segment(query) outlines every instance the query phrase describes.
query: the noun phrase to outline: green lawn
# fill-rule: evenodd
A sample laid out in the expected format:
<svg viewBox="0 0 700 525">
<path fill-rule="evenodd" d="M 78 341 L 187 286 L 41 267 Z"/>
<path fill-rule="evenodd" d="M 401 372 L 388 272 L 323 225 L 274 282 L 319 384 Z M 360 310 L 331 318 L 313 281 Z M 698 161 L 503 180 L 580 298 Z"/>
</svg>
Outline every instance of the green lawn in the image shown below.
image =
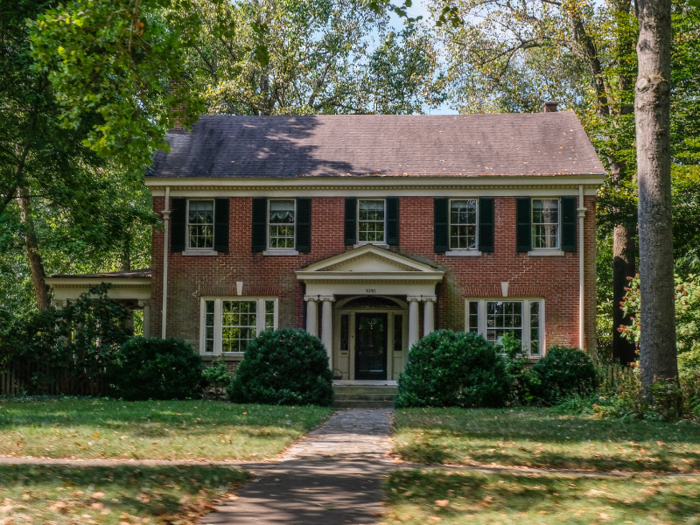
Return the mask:
<svg viewBox="0 0 700 525">
<path fill-rule="evenodd" d="M 549 475 L 499 474 L 485 474 L 473 472 L 461 472 L 412 470 L 392 473 L 385 486 L 387 511 L 383 518 L 383 524 L 402 523 L 419 525 L 440 523 L 445 525 L 516 524 L 554 525 L 561 523 L 586 525 L 597 524 L 700 524 L 700 499 L 698 478 L 643 477 L 621 478 L 598 478 Z"/>
<path fill-rule="evenodd" d="M 14 524 L 27 523 L 64 524 L 107 524 L 124 525 L 139 523 L 167 524 L 196 522 L 196 518 L 210 511 L 217 498 L 227 498 L 247 478 L 247 474 L 230 467 L 208 466 L 139 467 L 125 465 L 114 467 L 78 467 L 13 465 L 0 467 L 0 523 Z"/>
<path fill-rule="evenodd" d="M 130 402 L 96 399 L 83 399 L 27 400 L 6 398 L 0 400 L 0 456 L 64 458 L 169 459 L 243 460 L 272 458 L 298 438 L 322 422 L 332 413 L 332 409 L 315 407 L 284 407 L 257 405 L 238 405 L 215 401 L 166 401 Z"/>
<path fill-rule="evenodd" d="M 411 409 L 397 410 L 395 420 L 395 452 L 404 460 L 422 463 L 455 464 L 486 466 L 517 466 L 564 469 L 676 472 L 700 472 L 700 425 L 684 421 L 676 424 L 631 420 L 599 420 L 592 416 L 560 414 L 550 409 L 536 408 L 517 409 Z"/>
</svg>

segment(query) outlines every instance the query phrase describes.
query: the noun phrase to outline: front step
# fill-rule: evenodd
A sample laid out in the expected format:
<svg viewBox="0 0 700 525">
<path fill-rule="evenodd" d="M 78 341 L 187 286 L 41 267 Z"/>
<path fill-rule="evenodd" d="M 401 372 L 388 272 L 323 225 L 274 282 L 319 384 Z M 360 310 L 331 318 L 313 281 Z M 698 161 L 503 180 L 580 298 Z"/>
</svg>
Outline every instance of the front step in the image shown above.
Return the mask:
<svg viewBox="0 0 700 525">
<path fill-rule="evenodd" d="M 334 387 L 335 398 L 334 403 L 334 408 L 390 408 L 394 406 L 394 401 L 397 394 L 397 388 L 393 385 L 339 385 L 335 384 Z"/>
</svg>

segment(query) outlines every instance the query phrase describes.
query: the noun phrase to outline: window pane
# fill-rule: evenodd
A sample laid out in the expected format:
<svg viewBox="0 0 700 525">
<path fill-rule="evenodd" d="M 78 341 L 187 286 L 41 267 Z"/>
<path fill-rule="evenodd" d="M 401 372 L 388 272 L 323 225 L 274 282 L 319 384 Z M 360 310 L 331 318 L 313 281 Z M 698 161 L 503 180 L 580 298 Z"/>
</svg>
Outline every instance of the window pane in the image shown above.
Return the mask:
<svg viewBox="0 0 700 525">
<path fill-rule="evenodd" d="M 530 304 L 530 337 L 531 341 L 530 346 L 530 351 L 531 355 L 540 355 L 540 301 L 532 301 Z"/>
<path fill-rule="evenodd" d="M 344 314 L 340 316 L 340 351 L 349 351 L 349 315 Z"/>
<path fill-rule="evenodd" d="M 559 244 L 558 238 L 559 228 L 559 199 L 533 199 L 532 204 L 532 236 L 533 248 L 558 248 Z"/>
<path fill-rule="evenodd" d="M 450 225 L 450 247 L 454 249 L 476 249 L 477 245 L 476 232 L 478 203 L 477 199 L 471 199 L 467 200 L 451 200 Z"/>
<path fill-rule="evenodd" d="M 394 351 L 403 351 L 403 315 L 394 315 Z"/>
<path fill-rule="evenodd" d="M 269 248 L 289 248 L 293 249 L 295 245 L 295 204 L 293 200 L 269 200 L 269 234 L 268 236 Z"/>
<path fill-rule="evenodd" d="M 275 301 L 265 301 L 265 330 L 275 330 L 274 322 L 275 306 Z"/>
<path fill-rule="evenodd" d="M 213 353 L 214 349 L 214 301 L 205 301 L 205 346 L 204 351 L 207 353 Z"/>
<path fill-rule="evenodd" d="M 359 200 L 359 220 L 358 229 L 360 242 L 384 242 L 384 221 L 385 217 L 384 204 L 384 200 Z"/>
<path fill-rule="evenodd" d="M 189 201 L 188 229 L 189 239 L 189 248 L 213 248 L 214 216 L 214 201 L 194 201 Z"/>
<path fill-rule="evenodd" d="M 487 339 L 495 345 L 500 346 L 503 335 L 511 334 L 522 341 L 522 302 L 518 301 L 489 301 L 487 304 Z"/>
<path fill-rule="evenodd" d="M 256 337 L 256 317 L 257 301 L 222 301 L 222 344 L 224 352 L 244 352 L 250 341 Z"/>
</svg>

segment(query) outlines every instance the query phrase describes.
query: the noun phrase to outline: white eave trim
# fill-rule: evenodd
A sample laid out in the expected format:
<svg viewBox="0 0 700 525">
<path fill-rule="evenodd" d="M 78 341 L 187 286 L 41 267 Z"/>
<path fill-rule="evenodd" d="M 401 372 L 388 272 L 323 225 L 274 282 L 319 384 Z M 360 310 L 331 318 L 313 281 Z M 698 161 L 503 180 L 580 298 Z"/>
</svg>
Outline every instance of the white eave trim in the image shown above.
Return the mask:
<svg viewBox="0 0 700 525">
<path fill-rule="evenodd" d="M 151 286 L 152 279 L 150 277 L 118 278 L 111 279 L 109 278 L 72 278 L 54 277 L 45 279 L 46 284 L 54 288 L 60 288 L 64 287 L 68 288 L 98 286 L 104 283 L 109 283 L 112 288 L 122 287 Z"/>
</svg>

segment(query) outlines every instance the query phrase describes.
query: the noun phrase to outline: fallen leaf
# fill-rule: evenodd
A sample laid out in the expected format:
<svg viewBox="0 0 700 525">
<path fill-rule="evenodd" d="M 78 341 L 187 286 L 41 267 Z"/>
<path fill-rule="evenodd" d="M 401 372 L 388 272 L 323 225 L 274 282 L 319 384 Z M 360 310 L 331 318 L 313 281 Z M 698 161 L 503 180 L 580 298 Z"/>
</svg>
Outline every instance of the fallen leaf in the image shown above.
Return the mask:
<svg viewBox="0 0 700 525">
<path fill-rule="evenodd" d="M 435 501 L 435 505 L 439 507 L 447 507 L 449 504 L 449 500 L 445 499 L 446 500 L 437 500 Z"/>
</svg>

